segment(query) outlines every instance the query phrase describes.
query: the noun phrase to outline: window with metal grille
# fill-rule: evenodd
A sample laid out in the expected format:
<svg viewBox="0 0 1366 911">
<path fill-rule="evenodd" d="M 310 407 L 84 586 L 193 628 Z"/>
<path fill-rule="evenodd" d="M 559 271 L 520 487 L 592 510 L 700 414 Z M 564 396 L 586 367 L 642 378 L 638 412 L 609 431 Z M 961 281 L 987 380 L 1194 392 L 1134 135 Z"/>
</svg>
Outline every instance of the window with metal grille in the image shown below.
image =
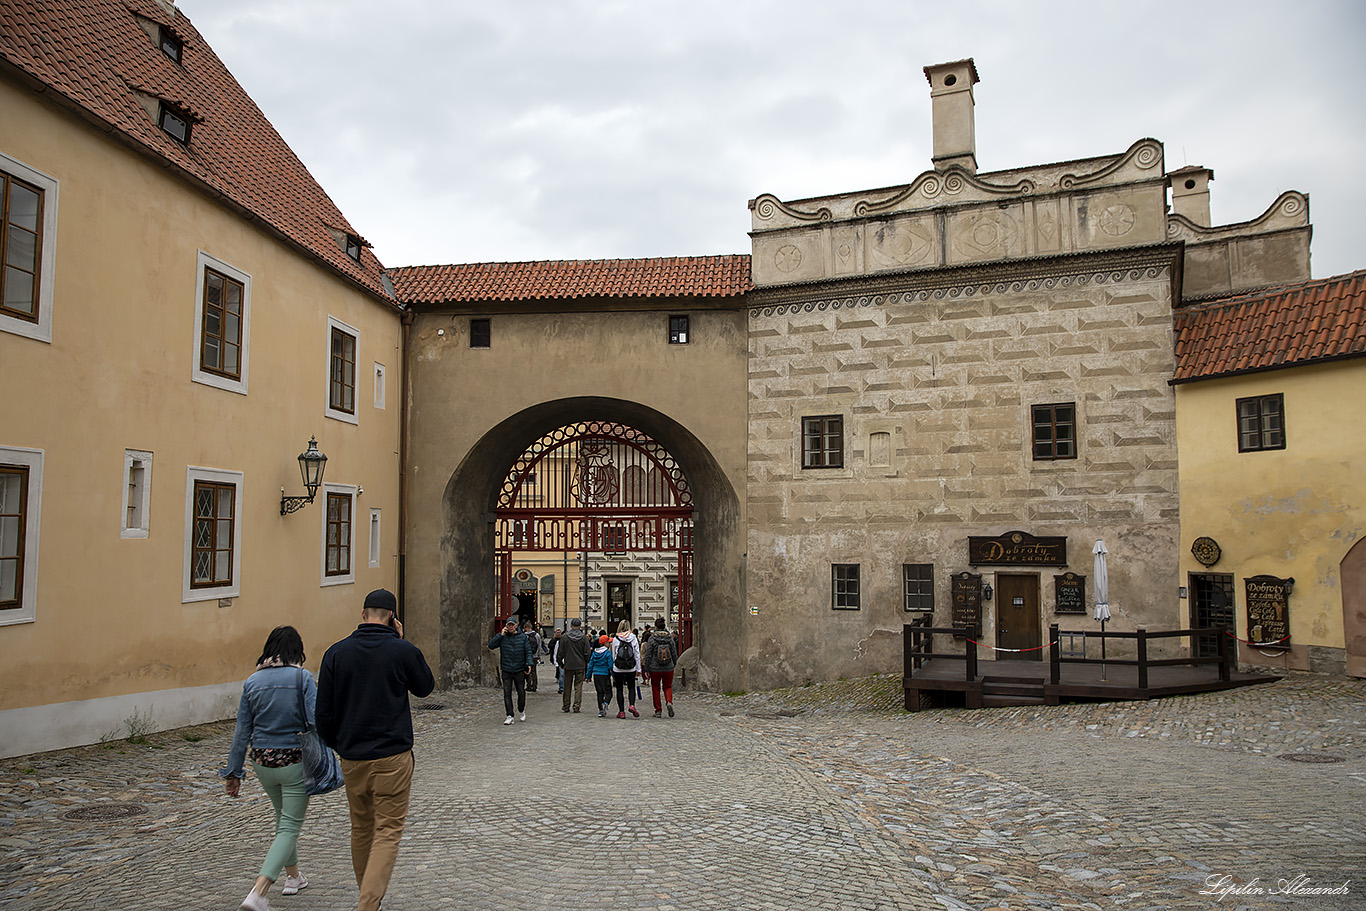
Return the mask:
<svg viewBox="0 0 1366 911">
<path fill-rule="evenodd" d="M 933 564 L 903 564 L 903 577 L 904 611 L 933 611 L 934 605 Z"/>
<path fill-rule="evenodd" d="M 1283 393 L 1237 399 L 1239 452 L 1271 450 L 1281 450 L 1286 448 L 1284 428 L 1284 412 Z"/>
<path fill-rule="evenodd" d="M 193 489 L 194 509 L 192 531 L 192 588 L 205 588 L 231 585 L 233 581 L 233 557 L 236 485 L 196 480 Z"/>
<path fill-rule="evenodd" d="M 669 344 L 687 344 L 689 340 L 689 317 L 685 315 L 670 315 L 669 320 Z"/>
<path fill-rule="evenodd" d="M 355 400 L 356 337 L 334 326 L 331 331 L 331 344 L 329 392 L 329 408 L 353 416 L 356 410 Z"/>
<path fill-rule="evenodd" d="M 836 468 L 843 467 L 843 417 L 838 415 L 802 417 L 803 457 L 802 468 Z"/>
<path fill-rule="evenodd" d="M 1075 459 L 1077 455 L 1075 416 L 1075 403 L 1032 405 L 1033 440 L 1033 459 L 1037 461 Z"/>
<path fill-rule="evenodd" d="M 17 610 L 23 607 L 24 599 L 27 509 L 29 470 L 27 466 L 13 465 L 0 465 L 0 610 Z"/>
<path fill-rule="evenodd" d="M 861 608 L 860 595 L 860 564 L 832 564 L 832 608 L 838 610 L 857 610 Z"/>
<path fill-rule="evenodd" d="M 0 312 L 34 323 L 39 321 L 39 288 L 43 216 L 43 190 L 0 171 L 0 185 L 4 189 L 0 199 L 0 262 L 3 266 L 0 276 Z"/>
<path fill-rule="evenodd" d="M 241 378 L 242 325 L 244 292 L 243 284 L 213 269 L 204 268 L 201 352 L 201 370 L 235 380 Z"/>
<path fill-rule="evenodd" d="M 470 339 L 469 344 L 471 348 L 491 348 L 491 320 L 487 318 L 475 318 L 470 320 Z"/>
<path fill-rule="evenodd" d="M 351 552 L 352 530 L 352 496 L 348 493 L 340 493 L 328 492 L 327 497 L 325 575 L 330 576 L 350 575 L 351 571 L 352 556 Z"/>
</svg>

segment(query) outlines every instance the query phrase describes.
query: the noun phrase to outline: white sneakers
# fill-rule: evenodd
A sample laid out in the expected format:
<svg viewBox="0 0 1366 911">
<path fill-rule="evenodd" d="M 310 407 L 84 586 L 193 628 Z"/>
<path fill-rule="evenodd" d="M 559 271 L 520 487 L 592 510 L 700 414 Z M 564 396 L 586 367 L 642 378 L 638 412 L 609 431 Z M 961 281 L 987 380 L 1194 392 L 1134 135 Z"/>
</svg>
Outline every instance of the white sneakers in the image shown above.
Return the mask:
<svg viewBox="0 0 1366 911">
<path fill-rule="evenodd" d="M 253 888 L 243 900 L 239 907 L 239 911 L 269 911 L 269 906 L 266 896 L 258 894 Z"/>
<path fill-rule="evenodd" d="M 512 715 L 508 715 L 503 723 L 506 725 L 511 725 L 514 723 L 514 719 Z"/>
<path fill-rule="evenodd" d="M 286 874 L 281 881 L 283 885 L 282 892 L 283 895 L 293 895 L 297 893 L 308 885 L 308 880 L 301 872 L 298 877 L 292 877 Z"/>
<path fill-rule="evenodd" d="M 520 721 L 525 722 L 526 720 L 526 714 L 524 711 L 520 713 L 519 717 Z"/>
</svg>

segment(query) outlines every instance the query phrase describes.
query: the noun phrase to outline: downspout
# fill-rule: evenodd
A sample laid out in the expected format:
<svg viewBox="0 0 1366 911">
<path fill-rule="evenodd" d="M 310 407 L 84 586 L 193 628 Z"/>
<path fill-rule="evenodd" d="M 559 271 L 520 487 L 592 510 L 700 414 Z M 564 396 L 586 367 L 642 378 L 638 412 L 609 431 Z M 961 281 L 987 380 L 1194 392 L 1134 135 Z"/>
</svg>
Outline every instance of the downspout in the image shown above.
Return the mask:
<svg viewBox="0 0 1366 911">
<path fill-rule="evenodd" d="M 397 599 L 398 603 L 398 616 L 401 622 L 405 619 L 406 573 L 407 488 L 409 399 L 410 387 L 409 352 L 412 324 L 415 317 L 414 311 L 405 308 L 401 318 L 402 331 L 401 340 L 401 378 L 399 474 L 398 559 Z"/>
</svg>

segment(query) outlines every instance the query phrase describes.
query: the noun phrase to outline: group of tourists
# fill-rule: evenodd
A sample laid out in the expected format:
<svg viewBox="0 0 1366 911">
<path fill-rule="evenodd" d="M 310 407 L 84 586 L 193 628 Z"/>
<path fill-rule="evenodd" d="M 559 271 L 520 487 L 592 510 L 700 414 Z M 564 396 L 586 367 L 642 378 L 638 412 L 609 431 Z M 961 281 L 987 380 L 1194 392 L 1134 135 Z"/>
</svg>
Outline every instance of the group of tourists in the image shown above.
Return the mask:
<svg viewBox="0 0 1366 911">
<path fill-rule="evenodd" d="M 665 627 L 664 617 L 657 618 L 645 635 L 637 634 L 624 619 L 613 636 L 604 631 L 594 637 L 584 632 L 580 618 L 571 619 L 568 632 L 554 638 L 550 655 L 557 668 L 563 713 L 580 713 L 584 681 L 591 679 L 596 693 L 598 717 L 606 717 L 615 692 L 618 719 L 641 716 L 635 705 L 639 694 L 636 677 L 640 673 L 650 682 L 655 718 L 676 716 L 673 701 L 673 675 L 679 659 L 679 643 Z M 534 678 L 537 655 L 533 631 L 520 631 L 516 615 L 508 617 L 503 629 L 490 640 L 487 648 L 498 650 L 505 712 L 504 725 L 514 724 L 514 690 L 516 694 L 516 717 L 526 722 L 527 678 Z"/>
</svg>

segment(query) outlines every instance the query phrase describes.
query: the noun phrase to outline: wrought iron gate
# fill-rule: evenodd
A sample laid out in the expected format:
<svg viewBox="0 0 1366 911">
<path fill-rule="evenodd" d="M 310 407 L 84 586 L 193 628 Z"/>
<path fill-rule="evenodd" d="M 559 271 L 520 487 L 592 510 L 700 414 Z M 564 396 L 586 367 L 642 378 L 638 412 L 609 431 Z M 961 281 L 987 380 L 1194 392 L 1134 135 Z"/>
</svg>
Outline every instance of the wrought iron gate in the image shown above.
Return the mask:
<svg viewBox="0 0 1366 911">
<path fill-rule="evenodd" d="M 516 551 L 593 553 L 670 552 L 676 555 L 678 579 L 678 627 L 684 648 L 692 644 L 692 596 L 693 504 L 687 480 L 671 453 L 644 433 L 622 424 L 591 421 L 562 426 L 535 441 L 514 464 L 503 482 L 496 508 L 495 546 L 499 561 L 501 609 L 505 614 L 513 601 L 512 556 Z"/>
</svg>

